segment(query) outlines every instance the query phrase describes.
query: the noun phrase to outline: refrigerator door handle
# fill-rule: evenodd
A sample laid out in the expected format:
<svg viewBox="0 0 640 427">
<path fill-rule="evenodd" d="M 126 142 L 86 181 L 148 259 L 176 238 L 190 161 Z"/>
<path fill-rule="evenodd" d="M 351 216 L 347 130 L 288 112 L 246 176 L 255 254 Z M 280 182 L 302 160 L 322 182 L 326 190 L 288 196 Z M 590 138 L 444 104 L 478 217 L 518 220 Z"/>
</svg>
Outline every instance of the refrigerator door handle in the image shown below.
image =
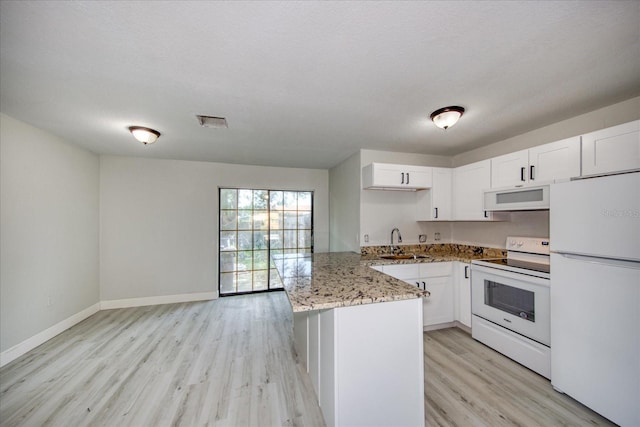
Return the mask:
<svg viewBox="0 0 640 427">
<path fill-rule="evenodd" d="M 551 251 L 551 253 L 557 254 L 565 258 L 583 262 L 603 265 L 607 265 L 616 267 L 629 268 L 633 269 L 640 270 L 640 260 L 629 260 L 613 259 L 586 255 L 567 252 L 559 251 Z M 553 266 L 550 267 L 553 269 Z"/>
</svg>

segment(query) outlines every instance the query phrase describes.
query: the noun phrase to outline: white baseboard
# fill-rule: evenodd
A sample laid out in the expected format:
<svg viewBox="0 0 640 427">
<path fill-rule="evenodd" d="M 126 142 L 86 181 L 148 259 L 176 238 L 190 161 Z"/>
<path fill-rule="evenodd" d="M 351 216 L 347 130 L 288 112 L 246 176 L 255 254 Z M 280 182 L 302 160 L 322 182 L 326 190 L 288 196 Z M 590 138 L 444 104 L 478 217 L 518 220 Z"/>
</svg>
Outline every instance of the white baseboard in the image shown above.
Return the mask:
<svg viewBox="0 0 640 427">
<path fill-rule="evenodd" d="M 102 303 L 97 303 L 81 311 L 58 323 L 14 346 L 0 353 L 0 367 L 4 366 L 19 357 L 80 322 L 99 311 Z"/>
<path fill-rule="evenodd" d="M 0 367 L 4 366 L 14 360 L 85 319 L 101 310 L 144 306 L 198 301 L 215 299 L 218 297 L 217 292 L 204 292 L 200 293 L 194 293 L 173 295 L 102 301 L 93 305 L 45 330 L 6 350 L 0 354 Z"/>
<path fill-rule="evenodd" d="M 188 302 L 217 299 L 217 292 L 203 292 L 201 293 L 194 293 L 171 295 L 125 299 L 100 301 L 100 310 L 122 308 L 137 307 L 144 306 Z"/>
</svg>

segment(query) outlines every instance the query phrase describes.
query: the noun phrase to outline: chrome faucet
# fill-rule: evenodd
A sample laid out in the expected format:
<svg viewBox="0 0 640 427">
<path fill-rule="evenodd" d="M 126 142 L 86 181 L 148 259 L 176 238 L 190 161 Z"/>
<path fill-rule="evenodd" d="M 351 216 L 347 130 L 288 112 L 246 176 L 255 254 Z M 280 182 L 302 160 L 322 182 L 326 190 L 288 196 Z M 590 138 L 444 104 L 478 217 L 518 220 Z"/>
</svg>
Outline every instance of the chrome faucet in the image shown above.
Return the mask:
<svg viewBox="0 0 640 427">
<path fill-rule="evenodd" d="M 396 227 L 397 228 L 393 228 L 391 232 L 390 245 L 390 253 L 393 254 L 395 249 L 395 248 L 393 245 L 393 238 L 394 232 L 397 232 L 398 242 L 398 243 L 402 243 L 402 238 L 400 232 L 400 230 Z"/>
</svg>

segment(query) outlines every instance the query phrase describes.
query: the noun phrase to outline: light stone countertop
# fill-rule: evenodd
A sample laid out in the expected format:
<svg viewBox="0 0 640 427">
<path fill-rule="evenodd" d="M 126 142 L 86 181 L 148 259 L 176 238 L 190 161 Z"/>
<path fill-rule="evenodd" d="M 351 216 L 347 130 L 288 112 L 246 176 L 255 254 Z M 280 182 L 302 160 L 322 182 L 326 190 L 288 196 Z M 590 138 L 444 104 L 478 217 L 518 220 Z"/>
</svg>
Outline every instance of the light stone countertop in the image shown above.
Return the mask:
<svg viewBox="0 0 640 427">
<path fill-rule="evenodd" d="M 429 253 L 430 258 L 423 258 L 404 260 L 389 260 L 381 259 L 375 254 L 362 255 L 351 252 L 331 253 L 294 254 L 274 256 L 274 260 L 294 312 L 301 312 L 409 299 L 428 297 L 430 293 L 418 289 L 400 280 L 372 269 L 371 265 L 384 265 L 458 261 L 468 262 L 472 259 L 482 259 L 482 255 L 442 253 Z"/>
</svg>

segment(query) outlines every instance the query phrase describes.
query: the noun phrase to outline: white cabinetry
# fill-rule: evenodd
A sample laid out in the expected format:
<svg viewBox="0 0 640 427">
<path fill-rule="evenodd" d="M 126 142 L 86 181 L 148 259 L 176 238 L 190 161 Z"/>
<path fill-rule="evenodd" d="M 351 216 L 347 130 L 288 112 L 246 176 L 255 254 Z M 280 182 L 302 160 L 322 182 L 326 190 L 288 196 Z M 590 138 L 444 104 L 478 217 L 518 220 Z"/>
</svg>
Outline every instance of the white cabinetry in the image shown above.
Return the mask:
<svg viewBox="0 0 640 427">
<path fill-rule="evenodd" d="M 565 179 L 580 176 L 580 137 L 573 137 L 527 149 L 496 157 L 491 159 L 491 188 L 515 187 L 522 186 L 526 184 L 548 183 L 558 179 Z"/>
<path fill-rule="evenodd" d="M 595 175 L 636 169 L 640 169 L 640 120 L 590 133 L 582 136 L 582 176 Z"/>
<path fill-rule="evenodd" d="M 421 301 L 417 299 L 368 304 L 317 311 L 294 313 L 294 337 L 299 359 L 303 363 L 304 348 L 308 349 L 308 360 L 317 360 L 316 367 L 307 366 L 325 420 L 328 426 L 379 425 L 424 425 L 424 376 L 423 335 Z"/>
<path fill-rule="evenodd" d="M 453 172 L 452 168 L 442 168 L 434 167 L 432 170 L 432 187 L 425 191 L 420 192 L 416 194 L 417 202 L 417 212 L 416 221 L 448 221 L 452 220 L 452 194 Z"/>
<path fill-rule="evenodd" d="M 454 321 L 454 308 L 452 266 L 453 262 L 438 262 L 436 263 L 423 263 L 392 265 L 386 265 L 382 267 L 382 272 L 396 278 L 430 292 L 430 296 L 423 299 L 423 327 L 432 327 L 436 325 L 447 324 Z"/>
<path fill-rule="evenodd" d="M 492 219 L 492 214 L 483 210 L 484 196 L 483 190 L 491 188 L 491 161 L 488 159 L 483 161 L 478 162 L 458 167 L 454 169 L 453 182 L 453 216 L 455 220 L 466 220 L 475 221 Z"/>
<path fill-rule="evenodd" d="M 438 263 L 429 263 L 419 264 L 420 270 L 420 279 L 425 289 L 431 293 L 430 297 L 423 299 L 423 316 L 424 326 L 426 327 L 453 322 L 454 318 L 453 284 L 452 275 L 452 262 L 440 262 Z"/>
<path fill-rule="evenodd" d="M 454 307 L 455 305 L 454 316 L 455 320 L 468 327 L 471 328 L 471 303 L 470 264 L 465 262 L 454 262 Z"/>
<path fill-rule="evenodd" d="M 403 165 L 380 163 L 372 163 L 362 168 L 362 181 L 364 189 L 410 190 L 422 190 L 432 187 L 432 168 L 430 167 Z"/>
</svg>

